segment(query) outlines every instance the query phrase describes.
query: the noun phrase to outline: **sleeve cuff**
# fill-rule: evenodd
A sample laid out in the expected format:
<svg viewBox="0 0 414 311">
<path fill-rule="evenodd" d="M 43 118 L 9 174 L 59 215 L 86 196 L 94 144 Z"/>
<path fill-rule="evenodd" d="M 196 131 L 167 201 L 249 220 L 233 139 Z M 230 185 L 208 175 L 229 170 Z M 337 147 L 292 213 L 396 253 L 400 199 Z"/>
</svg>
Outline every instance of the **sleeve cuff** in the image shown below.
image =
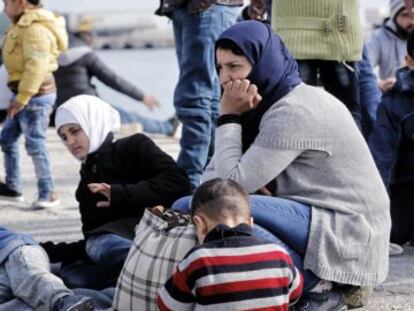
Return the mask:
<svg viewBox="0 0 414 311">
<path fill-rule="evenodd" d="M 234 114 L 226 114 L 219 117 L 217 123 L 217 127 L 218 127 L 224 124 L 233 123 L 241 124 L 242 122 L 241 116 Z"/>
<path fill-rule="evenodd" d="M 19 92 L 16 97 L 16 101 L 23 105 L 27 105 L 30 100 L 32 96 L 32 95 Z"/>
</svg>

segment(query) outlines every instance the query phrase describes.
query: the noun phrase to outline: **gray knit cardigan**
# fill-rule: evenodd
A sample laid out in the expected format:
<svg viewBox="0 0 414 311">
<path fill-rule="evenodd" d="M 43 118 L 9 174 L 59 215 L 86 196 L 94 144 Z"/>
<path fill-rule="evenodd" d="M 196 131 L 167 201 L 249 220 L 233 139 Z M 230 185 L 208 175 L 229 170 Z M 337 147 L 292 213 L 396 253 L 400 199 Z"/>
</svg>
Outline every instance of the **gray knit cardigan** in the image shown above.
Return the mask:
<svg viewBox="0 0 414 311">
<path fill-rule="evenodd" d="M 312 206 L 312 213 L 309 239 L 303 266 L 323 279 L 345 284 L 362 285 L 373 285 L 385 280 L 388 272 L 388 253 L 390 229 L 391 226 L 388 195 L 364 139 L 346 108 L 340 101 L 321 89 L 301 84 L 274 104 L 262 117 L 258 135 L 250 148 L 243 155 L 241 140 L 241 126 L 236 123 L 224 124 L 216 129 L 215 153 L 202 178 L 203 181 L 218 177 L 233 179 L 241 184 L 249 193 L 253 193 L 275 178 L 277 182 L 276 196 L 307 203 Z"/>
</svg>

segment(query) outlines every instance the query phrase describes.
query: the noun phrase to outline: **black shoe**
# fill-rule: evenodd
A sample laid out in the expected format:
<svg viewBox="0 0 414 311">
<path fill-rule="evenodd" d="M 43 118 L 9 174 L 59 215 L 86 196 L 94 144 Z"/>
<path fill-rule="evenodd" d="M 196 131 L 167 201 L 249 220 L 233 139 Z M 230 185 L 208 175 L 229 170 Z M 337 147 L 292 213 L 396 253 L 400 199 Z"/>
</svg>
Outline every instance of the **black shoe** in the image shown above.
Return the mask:
<svg viewBox="0 0 414 311">
<path fill-rule="evenodd" d="M 343 294 L 338 290 L 334 289 L 323 293 L 310 293 L 304 294 L 298 302 L 288 310 L 292 311 L 344 311 L 348 310 L 347 306 L 344 299 Z"/>
<path fill-rule="evenodd" d="M 52 310 L 55 311 L 93 311 L 94 307 L 91 299 L 88 297 L 77 295 L 67 295 L 63 297 L 58 299 L 56 303 L 54 305 Z"/>
<path fill-rule="evenodd" d="M 0 200 L 5 200 L 13 202 L 23 202 L 24 200 L 24 198 L 22 194 L 21 193 L 11 189 L 4 183 L 2 182 L 0 182 Z"/>
</svg>

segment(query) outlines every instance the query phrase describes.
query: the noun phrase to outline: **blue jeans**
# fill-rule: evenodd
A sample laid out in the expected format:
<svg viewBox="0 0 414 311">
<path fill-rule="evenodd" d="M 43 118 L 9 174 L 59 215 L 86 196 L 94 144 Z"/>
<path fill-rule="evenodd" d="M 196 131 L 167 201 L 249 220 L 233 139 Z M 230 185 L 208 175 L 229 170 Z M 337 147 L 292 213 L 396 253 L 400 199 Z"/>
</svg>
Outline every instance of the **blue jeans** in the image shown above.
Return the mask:
<svg viewBox="0 0 414 311">
<path fill-rule="evenodd" d="M 382 95 L 377 83 L 377 79 L 374 73 L 371 65 L 368 59 L 367 51 L 364 46 L 363 59 L 358 62 L 356 68 L 359 78 L 359 86 L 361 107 L 362 119 L 362 128 L 365 139 L 367 140 L 372 130 L 374 122 L 375 122 L 377 109 L 381 101 Z"/>
<path fill-rule="evenodd" d="M 86 243 L 86 249 L 90 262 L 79 261 L 68 265 L 61 268 L 58 274 L 70 288 L 82 288 L 101 289 L 114 286 L 125 261 L 133 241 L 111 233 L 93 235 L 87 238 Z"/>
<path fill-rule="evenodd" d="M 54 190 L 54 186 L 51 174 L 50 164 L 46 147 L 46 131 L 48 126 L 50 114 L 56 98 L 56 93 L 51 93 L 45 95 L 34 97 L 29 101 L 28 105 L 11 119 L 7 117 L 0 135 L 0 142 L 4 157 L 6 177 L 6 183 L 9 188 L 16 191 L 21 192 L 21 185 L 19 156 L 18 139 L 23 132 L 25 139 L 25 147 L 33 162 L 37 179 L 38 195 L 38 199 L 48 199 L 50 194 Z"/>
<path fill-rule="evenodd" d="M 299 67 L 299 71 L 302 81 L 310 85 L 318 85 L 319 79 L 326 91 L 327 91 L 344 103 L 352 115 L 358 127 L 361 128 L 361 111 L 359 90 L 358 81 L 358 77 L 355 71 L 348 67 L 355 68 L 355 63 L 351 62 L 347 62 L 347 67 L 342 62 L 323 60 L 297 60 Z"/>
<path fill-rule="evenodd" d="M 31 245 L 29 246 L 23 246 L 15 250 L 0 267 L 0 311 L 6 311 L 10 310 L 17 311 L 28 311 L 40 306 L 46 306 L 47 310 L 51 310 L 54 303 L 62 297 L 73 293 L 63 284 L 62 280 L 57 277 L 50 272 L 49 261 L 47 256 L 41 247 L 37 245 Z"/>
<path fill-rule="evenodd" d="M 171 135 L 174 130 L 173 126 L 171 122 L 158 120 L 146 117 L 139 114 L 135 112 L 125 110 L 116 106 L 112 106 L 119 112 L 122 124 L 135 123 L 135 122 L 140 123 L 143 127 L 144 132 L 154 134 L 158 134 Z"/>
<path fill-rule="evenodd" d="M 219 112 L 220 86 L 215 67 L 215 42 L 221 33 L 236 21 L 239 8 L 214 4 L 204 12 L 197 14 L 191 14 L 184 8 L 174 10 L 171 17 L 173 24 L 177 58 L 180 72 L 178 81 L 174 94 L 174 104 L 177 115 L 183 126 L 180 144 L 181 148 L 177 162 L 188 174 L 193 188 L 198 186 L 203 171 L 213 150 L 210 145 L 213 141 L 213 136 L 216 122 Z"/>
<path fill-rule="evenodd" d="M 304 270 L 303 264 L 303 260 L 305 256 L 308 240 L 311 215 L 311 210 L 310 206 L 295 201 L 279 198 L 255 195 L 251 195 L 250 200 L 251 212 L 255 223 L 254 232 L 256 236 L 266 241 L 280 245 L 285 248 L 292 258 L 295 264 L 303 274 L 304 278 L 304 291 L 307 292 L 314 287 L 320 279 L 309 270 Z M 178 210 L 184 212 L 189 212 L 190 207 L 189 205 L 191 197 L 185 197 L 178 200 L 172 205 L 172 209 Z"/>
</svg>

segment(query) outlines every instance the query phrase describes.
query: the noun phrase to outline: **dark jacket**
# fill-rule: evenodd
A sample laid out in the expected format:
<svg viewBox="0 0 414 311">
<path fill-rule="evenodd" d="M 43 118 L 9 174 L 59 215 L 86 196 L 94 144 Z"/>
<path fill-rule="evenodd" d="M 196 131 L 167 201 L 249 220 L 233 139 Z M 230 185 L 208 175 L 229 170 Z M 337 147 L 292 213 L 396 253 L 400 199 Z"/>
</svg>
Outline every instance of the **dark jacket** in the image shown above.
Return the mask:
<svg viewBox="0 0 414 311">
<path fill-rule="evenodd" d="M 382 101 L 377 110 L 377 118 L 369 140 L 369 145 L 377 166 L 381 174 L 383 180 L 388 189 L 391 184 L 414 182 L 414 72 L 406 67 L 396 71 L 396 77 L 397 81 L 393 88 L 383 96 Z"/>
<path fill-rule="evenodd" d="M 81 167 L 81 179 L 76 192 L 76 198 L 79 203 L 83 233 L 108 231 L 130 237 L 134 235 L 133 229 L 143 214 L 145 208 L 160 205 L 168 207 L 176 200 L 181 197 L 189 194 L 190 187 L 188 178 L 184 170 L 180 168 L 172 158 L 156 146 L 151 139 L 142 134 L 138 134 L 112 142 L 113 135 L 111 133 L 107 139 L 97 151 L 88 155 L 86 162 Z M 106 183 L 111 185 L 111 204 L 109 208 L 96 207 L 97 201 L 107 201 L 101 194 L 94 194 L 86 187 L 90 183 Z M 129 228 L 131 234 L 127 234 Z"/>
<path fill-rule="evenodd" d="M 84 42 L 71 34 L 69 42 L 69 49 L 61 54 L 58 59 L 59 66 L 58 70 L 54 73 L 57 87 L 57 93 L 56 106 L 59 106 L 71 97 L 84 94 L 98 96 L 95 86 L 91 83 L 91 79 L 95 77 L 102 82 L 115 90 L 131 97 L 141 102 L 145 94 L 139 89 L 126 80 L 119 76 L 102 62 L 93 50 Z"/>
</svg>

